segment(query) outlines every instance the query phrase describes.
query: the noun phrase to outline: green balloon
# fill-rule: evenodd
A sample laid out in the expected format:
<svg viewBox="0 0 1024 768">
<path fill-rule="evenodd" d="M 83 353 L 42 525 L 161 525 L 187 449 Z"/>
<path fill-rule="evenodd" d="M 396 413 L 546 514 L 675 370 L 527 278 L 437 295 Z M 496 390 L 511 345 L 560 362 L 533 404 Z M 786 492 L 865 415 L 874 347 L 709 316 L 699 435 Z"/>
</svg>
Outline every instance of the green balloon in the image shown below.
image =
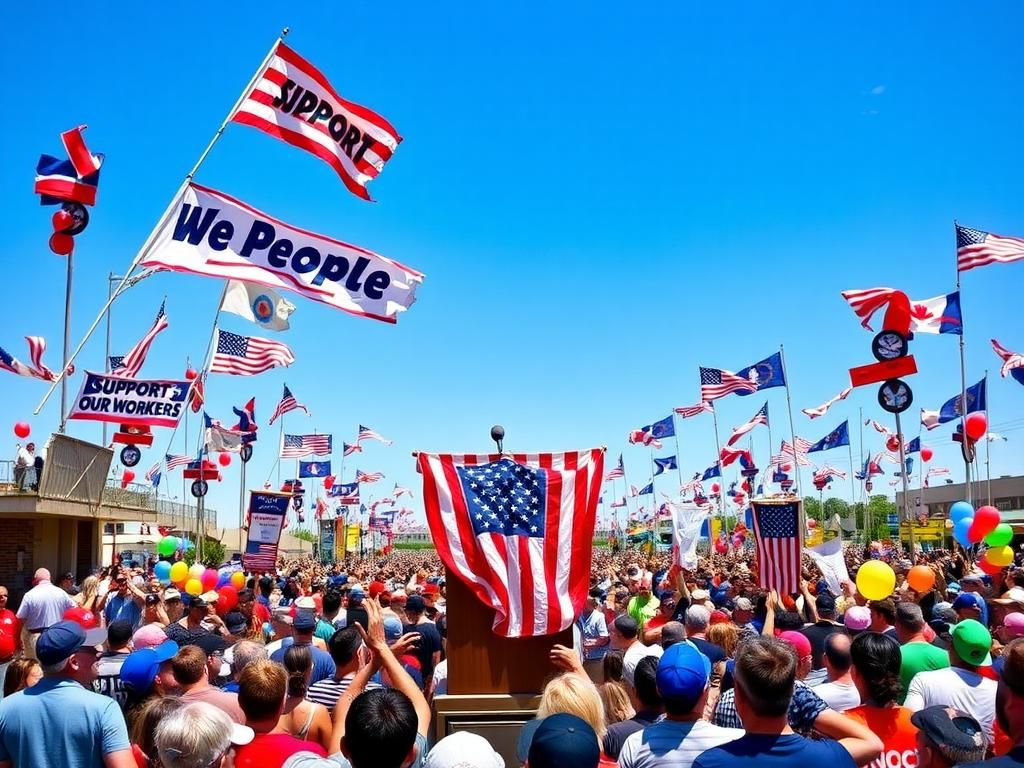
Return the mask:
<svg viewBox="0 0 1024 768">
<path fill-rule="evenodd" d="M 1013 537 L 1013 529 L 1008 523 L 999 523 L 997 527 L 984 538 L 984 542 L 991 547 L 999 547 L 1009 545 Z"/>
<path fill-rule="evenodd" d="M 165 536 L 158 542 L 158 551 L 161 556 L 172 556 L 177 547 L 177 539 L 173 536 Z"/>
</svg>

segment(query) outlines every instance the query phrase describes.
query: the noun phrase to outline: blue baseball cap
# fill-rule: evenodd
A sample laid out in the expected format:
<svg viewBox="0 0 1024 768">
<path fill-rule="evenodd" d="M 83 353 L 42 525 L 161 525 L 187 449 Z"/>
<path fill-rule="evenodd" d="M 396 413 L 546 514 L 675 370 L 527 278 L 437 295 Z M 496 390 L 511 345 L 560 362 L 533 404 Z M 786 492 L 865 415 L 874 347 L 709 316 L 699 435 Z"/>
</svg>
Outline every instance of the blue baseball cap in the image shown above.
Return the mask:
<svg viewBox="0 0 1024 768">
<path fill-rule="evenodd" d="M 657 688 L 663 699 L 674 699 L 696 703 L 707 687 L 711 670 L 710 660 L 690 642 L 675 643 L 665 650 L 658 664 L 656 675 Z"/>
<path fill-rule="evenodd" d="M 141 696 L 149 692 L 161 664 L 173 658 L 179 650 L 178 644 L 172 640 L 167 640 L 157 646 L 136 650 L 130 653 L 123 661 L 120 672 L 120 678 L 125 687 L 132 692 Z"/>
<path fill-rule="evenodd" d="M 954 611 L 958 611 L 962 609 L 973 609 L 982 612 L 984 609 L 984 600 L 978 595 L 974 593 L 962 593 L 952 602 L 952 607 Z"/>
<path fill-rule="evenodd" d="M 396 617 L 392 616 L 384 617 L 383 626 L 386 642 L 390 645 L 398 641 L 401 637 L 403 633 L 403 627 L 401 621 Z"/>
<path fill-rule="evenodd" d="M 952 593 L 956 594 L 960 593 L 961 589 L 959 582 L 950 582 L 946 589 L 947 593 Z"/>
<path fill-rule="evenodd" d="M 49 627 L 40 634 L 36 647 L 36 656 L 40 663 L 45 666 L 54 665 L 69 658 L 81 648 L 86 645 L 100 645 L 106 640 L 107 632 L 106 628 L 83 629 L 81 625 L 73 621 L 61 621 Z"/>
<path fill-rule="evenodd" d="M 557 713 L 544 718 L 536 729 L 530 744 L 527 761 L 530 768 L 562 768 L 569 765 L 575 768 L 597 768 L 600 760 L 600 750 L 597 737 L 593 729 L 587 722 L 576 716 L 566 713 Z"/>
</svg>

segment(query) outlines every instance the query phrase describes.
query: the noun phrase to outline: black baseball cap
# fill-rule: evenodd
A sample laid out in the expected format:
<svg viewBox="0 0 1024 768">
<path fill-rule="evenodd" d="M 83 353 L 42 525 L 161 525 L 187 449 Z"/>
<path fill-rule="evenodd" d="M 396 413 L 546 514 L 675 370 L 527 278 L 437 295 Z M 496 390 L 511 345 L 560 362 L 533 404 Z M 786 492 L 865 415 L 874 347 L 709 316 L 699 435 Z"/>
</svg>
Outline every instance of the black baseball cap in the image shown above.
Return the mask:
<svg viewBox="0 0 1024 768">
<path fill-rule="evenodd" d="M 406 603 L 406 612 L 422 613 L 425 609 L 425 602 L 422 596 L 416 594 L 408 596 Z"/>
<path fill-rule="evenodd" d="M 982 760 L 987 746 L 987 737 L 976 719 L 967 713 L 950 707 L 936 705 L 918 711 L 912 714 L 911 721 L 929 740 L 933 742 L 946 759 L 953 763 L 972 762 Z"/>
<path fill-rule="evenodd" d="M 600 758 L 600 750 L 595 732 L 587 722 L 576 716 L 566 713 L 557 713 L 544 718 L 534 733 L 528 755 L 528 765 L 532 768 L 562 768 L 569 765 L 575 768 L 597 768 Z"/>
</svg>

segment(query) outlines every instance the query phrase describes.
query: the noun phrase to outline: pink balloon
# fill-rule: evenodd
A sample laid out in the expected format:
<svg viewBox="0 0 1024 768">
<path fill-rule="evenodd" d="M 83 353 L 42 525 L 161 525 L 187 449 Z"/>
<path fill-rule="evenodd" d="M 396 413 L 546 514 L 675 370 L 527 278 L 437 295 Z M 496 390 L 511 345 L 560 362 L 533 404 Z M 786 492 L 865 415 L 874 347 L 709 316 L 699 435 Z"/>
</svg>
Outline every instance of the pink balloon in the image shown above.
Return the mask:
<svg viewBox="0 0 1024 768">
<path fill-rule="evenodd" d="M 973 543 L 978 543 L 998 526 L 1001 521 L 1001 516 L 999 510 L 993 506 L 984 506 L 979 508 L 975 512 L 974 521 L 970 527 L 968 533 L 969 540 Z"/>
<path fill-rule="evenodd" d="M 17 437 L 24 439 L 28 437 L 31 431 L 30 426 L 27 422 L 17 422 L 14 426 L 14 432 Z"/>
<path fill-rule="evenodd" d="M 970 414 L 966 417 L 965 424 L 965 430 L 968 437 L 972 440 L 976 441 L 984 437 L 987 431 L 987 418 L 984 412 L 975 412 Z"/>
<path fill-rule="evenodd" d="M 204 572 L 200 580 L 204 591 L 209 591 L 214 589 L 218 580 L 218 572 L 214 569 L 208 568 Z"/>
</svg>

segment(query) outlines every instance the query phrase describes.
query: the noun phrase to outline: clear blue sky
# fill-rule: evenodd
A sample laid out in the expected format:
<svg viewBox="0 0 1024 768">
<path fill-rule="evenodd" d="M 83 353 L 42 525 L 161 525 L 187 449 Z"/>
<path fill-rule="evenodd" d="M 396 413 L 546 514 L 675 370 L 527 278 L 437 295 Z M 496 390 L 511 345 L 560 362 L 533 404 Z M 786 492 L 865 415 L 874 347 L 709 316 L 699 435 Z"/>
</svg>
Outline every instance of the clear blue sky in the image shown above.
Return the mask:
<svg viewBox="0 0 1024 768">
<path fill-rule="evenodd" d="M 607 444 L 611 461 L 623 450 L 630 481 L 646 482 L 649 451 L 624 444 L 628 431 L 698 400 L 697 365 L 739 369 L 786 346 L 797 434 L 816 440 L 844 418 L 883 418 L 871 386 L 811 424 L 798 409 L 819 404 L 846 386 L 849 366 L 870 362 L 869 336 L 839 296 L 840 290 L 891 284 L 920 299 L 954 290 L 953 220 L 1003 234 L 1024 234 L 1020 127 L 1024 122 L 1018 34 L 1024 15 L 1017 3 L 937 3 L 913 10 L 879 2 L 834 8 L 815 3 L 725 8 L 668 3 L 634 9 L 585 3 L 387 7 L 253 2 L 244 7 L 122 3 L 96 9 L 79 3 L 15 4 L 7 12 L 6 70 L 15 74 L 5 101 L 0 156 L 8 319 L 0 345 L 22 358 L 26 333 L 46 336 L 50 367 L 60 367 L 64 261 L 47 250 L 52 209 L 38 206 L 31 183 L 38 154 L 58 152 L 60 131 L 87 122 L 90 147 L 108 155 L 92 224 L 77 244 L 73 323 L 76 343 L 105 299 L 107 273 L 127 264 L 281 28 L 291 26 L 290 45 L 317 65 L 345 97 L 381 112 L 406 139 L 371 189 L 377 204 L 354 198 L 324 163 L 250 128 L 232 125 L 196 178 L 291 223 L 370 248 L 425 272 L 417 303 L 392 327 L 302 300 L 284 339 L 295 350 L 296 365 L 251 378 L 211 376 L 208 411 L 227 422 L 231 406 L 256 395 L 261 435 L 248 477 L 259 488 L 274 462 L 278 430 L 264 425 L 285 380 L 316 417 L 288 416 L 288 431 L 315 428 L 351 442 L 361 422 L 396 440 L 391 449 L 369 442 L 358 466 L 386 473 L 377 495 L 399 482 L 421 493 L 410 450 L 488 450 L 490 425 L 504 423 L 509 449 L 565 449 Z M 146 330 L 164 293 L 171 326 L 156 342 L 142 373 L 154 377 L 180 376 L 187 356 L 202 358 L 221 282 L 166 273 L 141 284 L 114 305 L 113 352 L 122 354 Z M 969 384 L 999 367 L 988 338 L 1024 350 L 1019 310 L 1024 264 L 977 269 L 963 278 Z M 917 398 L 907 420 L 915 433 L 919 407 L 936 408 L 960 389 L 956 338 L 929 336 L 912 345 L 922 372 L 911 380 Z M 988 390 L 993 428 L 1011 439 L 993 446 L 993 474 L 1022 472 L 1024 387 L 995 375 Z M 681 464 L 687 477 L 715 458 L 710 416 L 680 423 Z M 28 417 L 45 389 L 41 381 L 0 375 L 5 425 Z M 226 526 L 237 520 L 238 461 L 208 499 Z M 934 463 L 964 475 L 949 424 L 924 439 L 937 448 Z M 720 400 L 722 434 L 751 417 L 763 396 Z M 789 434 L 783 389 L 768 392 L 775 441 Z M 57 425 L 57 398 L 32 423 L 37 439 Z M 78 367 L 102 368 L 103 333 L 96 334 Z M 761 427 L 753 436 L 758 465 L 767 464 L 767 434 Z M 168 432 L 161 429 L 138 474 L 163 452 Z M 73 424 L 71 434 L 99 441 L 99 426 Z M 245 334 L 255 328 L 227 315 L 222 327 Z M 881 449 L 880 436 L 866 431 L 865 451 Z M 62 33 L 42 44 L 39 31 L 56 26 Z M 848 470 L 843 449 L 824 457 Z M 169 492 L 182 494 L 177 471 Z"/>
</svg>

